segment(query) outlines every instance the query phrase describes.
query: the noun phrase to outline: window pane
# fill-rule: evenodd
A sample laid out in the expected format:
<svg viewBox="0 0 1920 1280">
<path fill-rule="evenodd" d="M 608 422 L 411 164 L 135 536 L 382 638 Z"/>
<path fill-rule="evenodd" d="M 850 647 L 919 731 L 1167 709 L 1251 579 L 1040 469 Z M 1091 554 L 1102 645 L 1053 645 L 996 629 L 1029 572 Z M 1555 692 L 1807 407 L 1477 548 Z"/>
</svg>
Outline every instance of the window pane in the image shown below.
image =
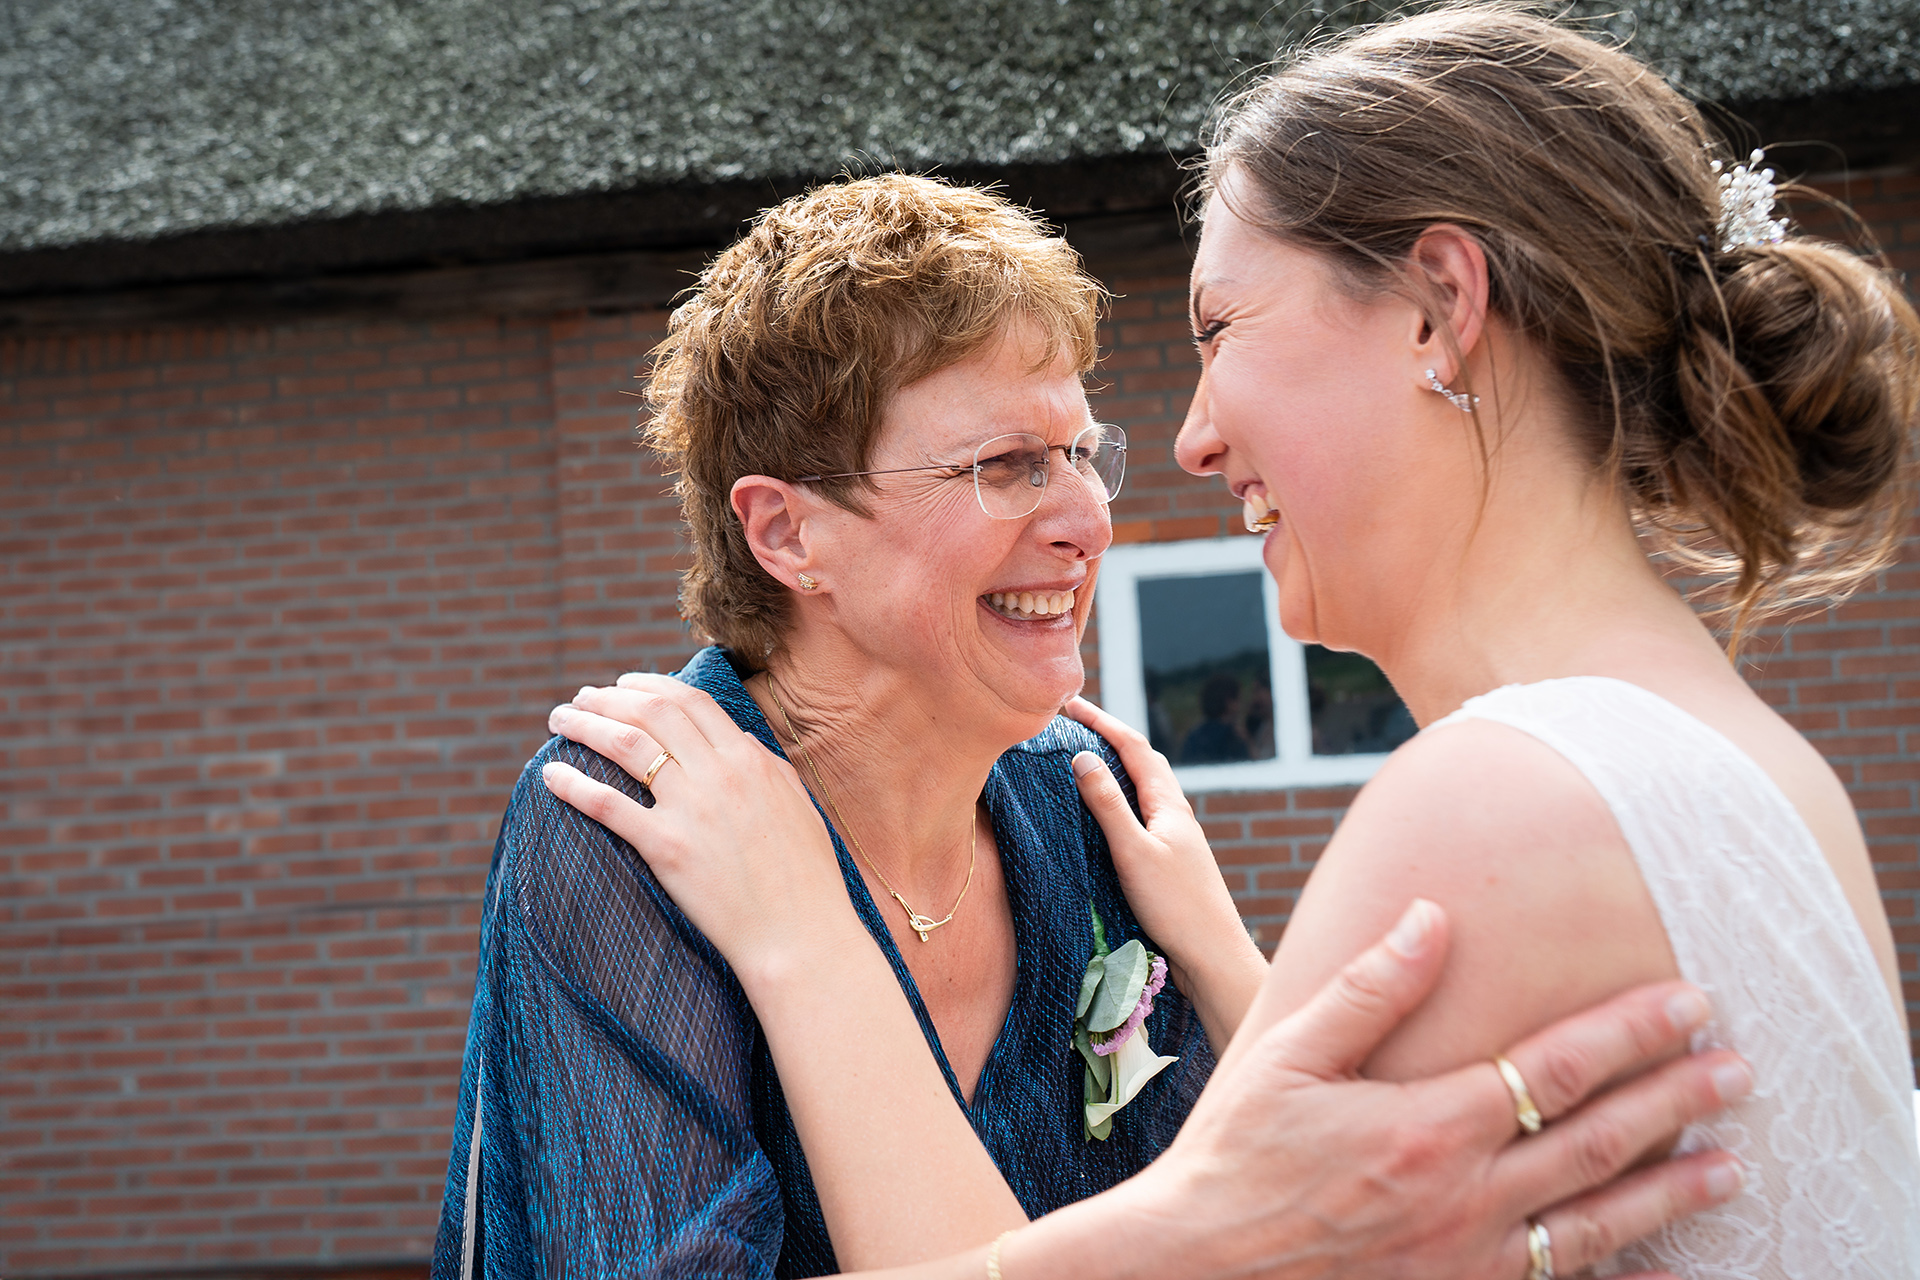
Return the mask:
<svg viewBox="0 0 1920 1280">
<path fill-rule="evenodd" d="M 1380 669 L 1361 654 L 1334 651 L 1311 644 L 1304 646 L 1312 731 L 1312 750 L 1316 756 L 1390 752 L 1416 733 L 1416 724 Z"/>
<path fill-rule="evenodd" d="M 1154 745 L 1177 765 L 1205 764 L 1274 758 L 1275 744 L 1269 658 L 1261 571 L 1218 575 L 1144 578 L 1137 582 L 1143 669 L 1148 705 L 1149 735 Z"/>
</svg>

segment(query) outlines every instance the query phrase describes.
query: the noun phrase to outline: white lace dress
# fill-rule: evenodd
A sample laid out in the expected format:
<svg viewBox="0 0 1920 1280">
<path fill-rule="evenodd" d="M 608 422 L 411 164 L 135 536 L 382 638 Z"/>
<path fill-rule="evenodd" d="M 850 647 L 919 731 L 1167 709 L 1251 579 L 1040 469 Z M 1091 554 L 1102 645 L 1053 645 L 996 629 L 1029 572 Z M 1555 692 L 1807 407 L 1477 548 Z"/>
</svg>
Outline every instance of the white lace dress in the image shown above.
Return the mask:
<svg viewBox="0 0 1920 1280">
<path fill-rule="evenodd" d="M 1617 679 L 1578 677 L 1503 688 L 1473 700 L 1428 730 L 1468 718 L 1503 723 L 1535 737 L 1571 762 L 1609 805 L 1651 892 L 1683 976 L 1710 993 L 1716 1018 L 1695 1046 L 1732 1046 L 1753 1065 L 1757 1091 L 1729 1113 L 1686 1130 L 1679 1150 L 1728 1149 L 1743 1156 L 1750 1180 L 1740 1199 L 1669 1229 L 1618 1258 L 1602 1275 L 1662 1267 L 1688 1280 L 1920 1279 L 1920 1152 L 1916 1152 L 1913 1065 L 1879 968 L 1825 856 L 1797 811 L 1762 768 L 1723 735 L 1655 694 Z"/>
</svg>

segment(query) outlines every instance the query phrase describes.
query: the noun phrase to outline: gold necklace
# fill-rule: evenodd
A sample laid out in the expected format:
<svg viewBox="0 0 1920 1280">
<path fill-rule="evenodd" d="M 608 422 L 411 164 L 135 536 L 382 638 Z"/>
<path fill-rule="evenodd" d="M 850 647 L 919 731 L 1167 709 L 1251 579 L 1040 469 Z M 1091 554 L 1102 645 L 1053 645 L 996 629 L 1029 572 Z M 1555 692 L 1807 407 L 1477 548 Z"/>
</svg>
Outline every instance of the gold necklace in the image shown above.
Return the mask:
<svg viewBox="0 0 1920 1280">
<path fill-rule="evenodd" d="M 765 674 L 768 691 L 780 712 L 794 747 L 841 830 L 890 895 L 907 913 L 910 925 L 918 934 L 923 943 L 929 941 L 930 932 L 950 922 L 970 887 L 977 860 L 977 810 L 970 814 L 970 861 L 966 879 L 960 892 L 946 916 L 937 920 L 916 911 L 894 887 L 864 849 L 842 816 L 811 757 L 802 745 L 769 671 Z"/>
</svg>

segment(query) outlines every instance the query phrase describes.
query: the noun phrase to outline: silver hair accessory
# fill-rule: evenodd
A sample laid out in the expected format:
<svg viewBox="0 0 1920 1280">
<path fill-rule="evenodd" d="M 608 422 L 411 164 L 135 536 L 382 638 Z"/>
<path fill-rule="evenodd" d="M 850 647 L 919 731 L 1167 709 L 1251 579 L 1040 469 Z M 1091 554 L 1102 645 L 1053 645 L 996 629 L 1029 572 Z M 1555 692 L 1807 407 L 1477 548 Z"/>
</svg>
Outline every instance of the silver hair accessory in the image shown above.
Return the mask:
<svg viewBox="0 0 1920 1280">
<path fill-rule="evenodd" d="M 1479 396 L 1453 392 L 1438 378 L 1436 369 L 1425 370 L 1431 388 L 1444 397 L 1457 409 L 1463 412 L 1472 412 L 1481 400 Z"/>
<path fill-rule="evenodd" d="M 1718 177 L 1720 212 L 1717 229 L 1721 253 L 1747 245 L 1780 243 L 1785 237 L 1789 220 L 1773 217 L 1776 195 L 1775 170 L 1760 167 L 1765 158 L 1761 149 L 1752 151 L 1746 163 L 1726 169 L 1718 159 L 1711 163 L 1711 169 Z"/>
</svg>

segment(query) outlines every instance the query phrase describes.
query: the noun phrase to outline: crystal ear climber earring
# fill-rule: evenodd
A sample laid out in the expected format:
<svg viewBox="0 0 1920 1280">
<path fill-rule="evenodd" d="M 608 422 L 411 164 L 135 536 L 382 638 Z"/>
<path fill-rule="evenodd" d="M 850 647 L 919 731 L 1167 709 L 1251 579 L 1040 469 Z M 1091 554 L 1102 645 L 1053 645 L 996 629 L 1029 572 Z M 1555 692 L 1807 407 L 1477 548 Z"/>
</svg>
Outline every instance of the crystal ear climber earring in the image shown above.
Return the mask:
<svg viewBox="0 0 1920 1280">
<path fill-rule="evenodd" d="M 803 591 L 811 591 L 817 588 L 819 582 L 811 576 L 801 572 L 798 576 L 798 582 Z"/>
<path fill-rule="evenodd" d="M 1444 397 L 1457 409 L 1463 412 L 1471 412 L 1480 401 L 1480 396 L 1453 392 L 1438 378 L 1436 369 L 1425 370 L 1431 388 Z"/>
</svg>

